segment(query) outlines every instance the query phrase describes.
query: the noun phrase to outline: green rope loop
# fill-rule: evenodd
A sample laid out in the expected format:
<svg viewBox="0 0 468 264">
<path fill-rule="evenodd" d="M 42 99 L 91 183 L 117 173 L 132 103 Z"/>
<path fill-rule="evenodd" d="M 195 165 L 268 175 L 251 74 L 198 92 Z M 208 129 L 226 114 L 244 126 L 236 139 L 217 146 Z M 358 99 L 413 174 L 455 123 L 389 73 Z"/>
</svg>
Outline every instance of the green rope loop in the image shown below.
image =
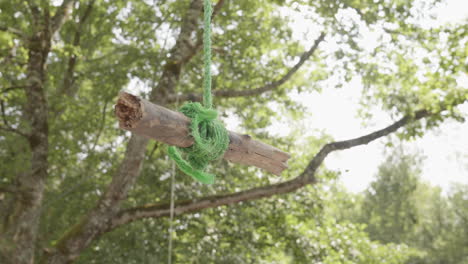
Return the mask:
<svg viewBox="0 0 468 264">
<path fill-rule="evenodd" d="M 168 150 L 169 157 L 174 160 L 181 170 L 195 179 L 206 184 L 213 184 L 215 175 L 204 172 L 207 166 L 211 161 L 219 159 L 223 155 L 229 144 L 228 132 L 220 121 L 216 119 L 218 115 L 217 111 L 212 109 L 211 78 L 211 31 L 210 27 L 212 10 L 210 0 L 204 0 L 204 81 L 203 106 L 199 103 L 185 103 L 179 111 L 191 119 L 190 133 L 194 140 L 194 144 L 187 148 L 169 147 Z M 179 152 L 183 152 L 185 157 Z"/>
<path fill-rule="evenodd" d="M 191 176 L 195 179 L 206 184 L 212 184 L 214 181 L 214 175 L 204 172 L 207 166 L 211 161 L 219 159 L 223 155 L 229 144 L 228 132 L 223 125 L 217 118 L 217 111 L 205 108 L 199 103 L 188 103 L 183 105 L 180 111 L 185 115 L 191 119 L 190 131 L 195 143 L 187 148 L 183 148 L 169 147 L 168 151 L 169 155 L 183 172 Z M 178 150 L 185 154 L 185 159 L 183 158 Z"/>
</svg>

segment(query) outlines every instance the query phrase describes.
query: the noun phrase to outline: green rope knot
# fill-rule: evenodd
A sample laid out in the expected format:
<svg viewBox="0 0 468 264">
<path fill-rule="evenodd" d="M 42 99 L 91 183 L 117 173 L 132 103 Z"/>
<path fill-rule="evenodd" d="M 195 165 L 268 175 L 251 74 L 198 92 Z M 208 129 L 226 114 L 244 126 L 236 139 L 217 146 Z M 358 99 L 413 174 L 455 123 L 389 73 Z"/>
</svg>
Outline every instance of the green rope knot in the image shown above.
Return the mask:
<svg viewBox="0 0 468 264">
<path fill-rule="evenodd" d="M 219 159 L 223 155 L 229 144 L 228 132 L 220 121 L 216 119 L 218 114 L 217 111 L 212 109 L 211 78 L 211 30 L 210 26 L 212 11 L 211 0 L 204 0 L 204 34 L 203 38 L 204 50 L 204 73 L 203 106 L 199 103 L 187 103 L 182 106 L 180 110 L 187 117 L 191 118 L 190 133 L 194 139 L 194 144 L 187 148 L 168 147 L 168 155 L 173 159 L 181 170 L 195 179 L 206 184 L 213 184 L 215 175 L 204 172 L 209 162 Z M 185 153 L 185 160 L 178 150 L 180 150 Z"/>
<path fill-rule="evenodd" d="M 190 133 L 194 140 L 194 144 L 188 148 L 168 147 L 168 155 L 173 159 L 181 170 L 195 179 L 206 184 L 213 184 L 215 176 L 204 171 L 209 163 L 222 157 L 229 144 L 229 138 L 227 130 L 221 122 L 216 119 L 218 114 L 216 110 L 205 108 L 200 103 L 194 102 L 183 104 L 180 110 L 187 117 L 191 118 Z M 178 150 L 179 150 L 184 153 L 185 159 Z"/>
</svg>

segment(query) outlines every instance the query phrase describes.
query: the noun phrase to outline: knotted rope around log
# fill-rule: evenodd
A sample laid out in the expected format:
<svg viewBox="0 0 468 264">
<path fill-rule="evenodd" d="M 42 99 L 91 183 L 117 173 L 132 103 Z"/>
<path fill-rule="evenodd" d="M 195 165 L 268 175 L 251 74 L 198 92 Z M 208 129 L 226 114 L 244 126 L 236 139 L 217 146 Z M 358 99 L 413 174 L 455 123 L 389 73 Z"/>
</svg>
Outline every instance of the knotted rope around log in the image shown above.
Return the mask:
<svg viewBox="0 0 468 264">
<path fill-rule="evenodd" d="M 190 133 L 194 140 L 194 144 L 188 148 L 168 147 L 168 155 L 173 159 L 181 170 L 195 179 L 206 184 L 213 184 L 215 175 L 205 172 L 207 165 L 212 161 L 221 158 L 229 145 L 229 138 L 227 130 L 221 122 L 216 119 L 218 115 L 217 111 L 212 109 L 211 78 L 211 31 L 210 27 L 212 10 L 210 0 L 204 0 L 204 83 L 203 104 L 191 102 L 183 105 L 179 111 L 191 119 Z M 185 153 L 184 158 L 178 150 Z"/>
<path fill-rule="evenodd" d="M 204 108 L 200 103 L 187 103 L 179 110 L 188 117 L 191 118 L 190 133 L 194 140 L 194 144 L 188 148 L 169 147 L 169 155 L 183 172 L 191 176 L 195 179 L 206 184 L 213 184 L 215 175 L 204 172 L 207 166 L 211 161 L 216 160 L 222 157 L 229 144 L 228 132 L 222 123 L 216 119 L 218 114 L 216 110 Z M 178 150 L 186 154 L 184 159 L 181 154 Z"/>
</svg>

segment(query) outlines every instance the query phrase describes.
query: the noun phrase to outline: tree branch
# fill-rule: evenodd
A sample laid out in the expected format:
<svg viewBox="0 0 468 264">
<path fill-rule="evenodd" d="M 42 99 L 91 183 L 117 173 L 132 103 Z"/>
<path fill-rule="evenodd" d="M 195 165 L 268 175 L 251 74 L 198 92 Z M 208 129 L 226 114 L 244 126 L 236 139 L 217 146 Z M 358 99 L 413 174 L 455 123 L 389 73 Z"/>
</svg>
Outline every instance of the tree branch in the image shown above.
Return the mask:
<svg viewBox="0 0 468 264">
<path fill-rule="evenodd" d="M 20 131 L 9 126 L 0 125 L 0 130 L 5 130 L 3 131 L 15 133 L 21 136 L 26 138 L 27 139 L 31 138 L 26 134 Z"/>
<path fill-rule="evenodd" d="M 425 110 L 417 111 L 414 116 L 406 116 L 391 125 L 387 127 L 364 136 L 348 140 L 329 143 L 322 147 L 320 151 L 316 154 L 302 173 L 294 179 L 280 183 L 266 186 L 258 187 L 243 191 L 229 194 L 209 196 L 203 198 L 179 202 L 175 205 L 174 212 L 176 216 L 205 209 L 234 204 L 245 201 L 249 201 L 281 194 L 292 192 L 308 185 L 318 183 L 315 175 L 316 171 L 330 153 L 334 151 L 347 149 L 361 145 L 367 144 L 374 140 L 381 138 L 394 132 L 411 122 L 421 119 L 431 114 Z M 170 211 L 170 207 L 169 203 L 158 203 L 160 204 L 149 205 L 123 210 L 111 221 L 108 231 L 125 224 L 144 218 L 157 218 L 169 216 Z"/>
<path fill-rule="evenodd" d="M 189 61 L 200 51 L 203 44 L 203 33 L 204 32 L 200 31 L 197 34 L 197 40 L 193 46 L 190 52 L 186 54 L 184 58 L 182 59 L 183 63 L 187 63 Z M 224 4 L 225 0 L 219 0 L 215 6 L 214 6 L 211 18 L 213 24 L 214 19 L 221 9 Z"/>
<path fill-rule="evenodd" d="M 31 13 L 32 18 L 34 23 L 37 24 L 39 22 L 41 13 L 38 6 L 31 0 L 26 0 L 26 2 L 28 6 Z"/>
<path fill-rule="evenodd" d="M 106 118 L 106 113 L 108 102 L 109 101 L 106 101 L 103 108 L 102 113 L 102 115 L 100 123 L 101 124 L 97 134 L 95 138 L 94 142 L 90 150 L 90 152 L 94 152 L 95 149 L 98 143 L 105 126 Z"/>
<path fill-rule="evenodd" d="M 15 85 L 17 86 L 12 86 L 0 89 L 0 93 L 7 93 L 14 90 L 17 90 L 29 87 L 26 85 Z"/>
<path fill-rule="evenodd" d="M 20 30 L 12 27 L 4 26 L 0 26 L 0 31 L 2 31 L 10 33 L 17 36 L 18 37 L 22 39 L 25 39 L 26 37 L 24 33 Z"/>
<path fill-rule="evenodd" d="M 63 84 L 62 89 L 60 89 L 59 95 L 64 94 L 68 96 L 72 96 L 76 93 L 77 89 L 72 89 L 73 83 L 74 85 L 74 80 L 73 76 L 77 60 L 77 56 L 75 54 L 71 54 L 68 60 L 68 66 L 65 72 Z M 73 41 L 72 45 L 76 47 L 80 46 L 81 35 L 84 25 L 91 13 L 95 0 L 91 0 L 86 7 L 83 16 L 79 20 L 76 31 L 75 32 Z"/>
<path fill-rule="evenodd" d="M 15 193 L 19 191 L 18 188 L 12 185 L 0 185 L 0 193 Z"/>
<path fill-rule="evenodd" d="M 55 14 L 52 19 L 51 28 L 51 34 L 57 32 L 68 18 L 70 11 L 75 0 L 64 0 L 61 5 L 57 10 Z"/>
<path fill-rule="evenodd" d="M 214 90 L 212 95 L 219 97 L 232 98 L 230 97 L 252 96 L 261 94 L 266 92 L 271 91 L 277 88 L 288 81 L 299 69 L 314 53 L 317 49 L 319 45 L 325 38 L 325 33 L 322 32 L 320 36 L 314 41 L 314 43 L 310 49 L 302 54 L 299 61 L 291 68 L 290 68 L 286 74 L 277 80 L 260 87 L 254 89 L 238 90 Z M 181 101 L 201 101 L 201 94 L 191 93 L 177 96 L 176 94 L 170 95 L 169 100 L 170 102 L 174 102 L 177 98 Z"/>
<path fill-rule="evenodd" d="M 4 125 L 0 125 L 0 130 L 3 130 L 8 132 L 12 132 L 24 137 L 29 140 L 29 135 L 21 131 L 10 126 L 10 125 L 6 117 L 6 113 L 5 108 L 4 101 L 0 99 L 0 109 Z"/>
<path fill-rule="evenodd" d="M 203 9 L 202 1 L 192 1 L 191 5 L 187 14 L 184 19 L 181 31 L 175 45 L 171 50 L 171 59 L 167 60 L 159 84 L 152 90 L 149 101 L 161 103 L 166 103 L 175 102 L 176 98 L 175 94 L 171 99 L 171 94 L 174 94 L 174 89 L 175 85 L 171 85 L 178 82 L 182 68 L 187 62 L 197 54 L 201 47 L 203 39 L 202 36 L 202 31 L 197 33 L 197 40 L 194 45 L 192 39 L 192 34 L 197 31 L 198 27 L 197 28 L 199 17 Z M 212 19 L 219 12 L 224 3 L 224 0 L 220 0 L 215 6 L 212 15 Z M 169 81 L 170 86 L 162 86 L 161 83 L 164 83 Z M 161 101 L 160 97 L 164 98 L 164 101 Z M 197 16 L 193 15 L 196 13 L 200 14 Z M 160 99 L 157 102 L 156 99 Z"/>
</svg>

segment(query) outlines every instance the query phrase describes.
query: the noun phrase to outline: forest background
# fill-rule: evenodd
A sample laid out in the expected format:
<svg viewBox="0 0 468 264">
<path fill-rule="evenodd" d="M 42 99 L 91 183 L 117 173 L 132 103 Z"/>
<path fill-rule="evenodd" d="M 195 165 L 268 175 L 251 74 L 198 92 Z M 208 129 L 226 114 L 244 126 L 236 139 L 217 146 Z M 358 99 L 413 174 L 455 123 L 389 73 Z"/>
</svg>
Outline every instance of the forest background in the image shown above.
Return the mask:
<svg viewBox="0 0 468 264">
<path fill-rule="evenodd" d="M 468 263 L 468 206 L 466 118 L 468 114 L 468 31 L 465 1 L 419 0 L 345 0 L 341 1 L 222 0 L 213 2 L 213 83 L 215 106 L 229 129 L 246 134 L 291 153 L 290 168 L 278 177 L 255 168 L 219 161 L 209 168 L 218 175 L 214 185 L 202 185 L 176 170 L 176 214 L 172 258 L 177 263 Z M 132 135 L 118 128 L 113 109 L 119 90 L 124 89 L 173 110 L 188 100 L 199 101 L 202 84 L 201 20 L 203 11 L 201 0 L 154 1 L 58 0 L 0 1 L 0 263 L 158 263 L 167 261 L 171 164 L 163 144 Z"/>
</svg>

